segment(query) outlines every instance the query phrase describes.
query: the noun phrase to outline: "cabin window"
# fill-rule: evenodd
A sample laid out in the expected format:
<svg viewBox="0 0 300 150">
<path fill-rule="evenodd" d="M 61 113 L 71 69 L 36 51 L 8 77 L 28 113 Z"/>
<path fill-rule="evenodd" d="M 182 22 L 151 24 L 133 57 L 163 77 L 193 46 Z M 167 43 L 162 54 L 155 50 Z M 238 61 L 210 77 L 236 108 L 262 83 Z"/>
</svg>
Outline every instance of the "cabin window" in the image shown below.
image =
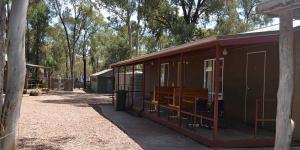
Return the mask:
<svg viewBox="0 0 300 150">
<path fill-rule="evenodd" d="M 204 88 L 208 88 L 209 90 L 209 98 L 210 102 L 212 102 L 214 98 L 214 80 L 215 68 L 215 64 L 216 60 L 214 59 L 206 59 L 208 60 L 204 60 Z M 222 57 L 220 60 L 221 66 L 221 70 L 219 78 L 219 91 L 218 98 L 219 100 L 223 100 L 223 76 L 224 64 L 224 60 Z"/>
<path fill-rule="evenodd" d="M 161 65 L 160 83 L 160 86 L 165 87 L 163 86 L 168 86 L 169 78 L 169 63 L 164 63 L 162 64 Z"/>
</svg>

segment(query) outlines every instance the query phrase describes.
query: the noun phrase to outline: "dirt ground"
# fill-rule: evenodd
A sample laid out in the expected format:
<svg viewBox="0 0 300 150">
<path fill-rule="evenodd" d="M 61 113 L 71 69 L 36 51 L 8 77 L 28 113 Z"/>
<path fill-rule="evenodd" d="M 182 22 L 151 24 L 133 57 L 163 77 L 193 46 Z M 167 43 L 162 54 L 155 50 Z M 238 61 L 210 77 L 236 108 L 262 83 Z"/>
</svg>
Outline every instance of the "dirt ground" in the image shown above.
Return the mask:
<svg viewBox="0 0 300 150">
<path fill-rule="evenodd" d="M 169 129 L 144 118 L 135 117 L 123 112 L 116 112 L 111 105 L 111 99 L 109 95 L 92 94 L 88 94 L 80 90 L 72 92 L 51 92 L 45 95 L 34 97 L 25 95 L 22 102 L 21 115 L 17 129 L 18 149 L 25 150 L 137 150 L 141 149 L 152 150 L 187 150 L 210 149 L 202 145 Z M 270 150 L 273 148 L 266 148 L 263 150 Z M 234 149 L 237 150 L 243 149 Z"/>
<path fill-rule="evenodd" d="M 134 149 L 142 149 L 138 144 L 116 126 L 95 111 L 89 104 L 105 103 L 109 103 L 109 98 L 108 96 L 93 94 L 86 94 L 79 90 L 73 92 L 51 92 L 50 94 L 36 97 L 24 96 L 22 104 L 20 121 L 18 127 L 18 148 L 24 150 L 39 149 L 43 150 L 45 149 L 58 150 L 62 149 L 67 150 L 109 150 L 113 149 L 117 150 Z"/>
</svg>

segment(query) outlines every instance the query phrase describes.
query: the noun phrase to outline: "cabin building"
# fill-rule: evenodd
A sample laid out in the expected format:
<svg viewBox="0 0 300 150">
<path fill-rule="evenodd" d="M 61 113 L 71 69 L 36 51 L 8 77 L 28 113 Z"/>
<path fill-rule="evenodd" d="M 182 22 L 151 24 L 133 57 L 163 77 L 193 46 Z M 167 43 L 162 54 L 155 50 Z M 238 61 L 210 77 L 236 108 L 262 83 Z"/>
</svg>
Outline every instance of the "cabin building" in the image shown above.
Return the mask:
<svg viewBox="0 0 300 150">
<path fill-rule="evenodd" d="M 175 130 L 201 143 L 214 147 L 261 147 L 274 145 L 277 98 L 277 93 L 279 82 L 279 32 L 274 29 L 266 29 L 234 35 L 212 37 L 165 49 L 158 52 L 115 63 L 110 66 L 113 68 L 115 79 L 114 83 L 116 91 L 122 89 L 124 84 L 131 88 L 131 93 L 140 93 L 143 95 L 139 99 L 135 99 L 128 107 L 141 112 L 143 116 Z M 293 141 L 300 141 L 300 113 L 298 108 L 300 103 L 300 27 L 295 27 L 294 32 L 295 40 L 294 45 L 296 65 L 295 84 L 295 94 L 293 100 L 293 106 L 292 117 L 296 124 L 293 137 Z M 142 77 L 141 90 L 135 91 L 134 79 L 119 78 L 130 72 L 134 73 L 137 68 L 141 69 Z M 130 95 L 129 100 L 135 97 Z"/>
</svg>

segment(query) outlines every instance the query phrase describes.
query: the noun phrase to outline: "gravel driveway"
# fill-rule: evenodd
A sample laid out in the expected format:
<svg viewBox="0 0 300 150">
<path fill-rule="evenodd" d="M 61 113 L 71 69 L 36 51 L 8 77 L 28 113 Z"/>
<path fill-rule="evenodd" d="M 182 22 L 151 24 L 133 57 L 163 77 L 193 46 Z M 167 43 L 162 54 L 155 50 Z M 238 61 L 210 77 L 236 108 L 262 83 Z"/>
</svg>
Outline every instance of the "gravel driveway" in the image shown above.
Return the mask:
<svg viewBox="0 0 300 150">
<path fill-rule="evenodd" d="M 20 121 L 17 129 L 18 149 L 25 150 L 138 150 L 143 148 L 148 150 L 165 149 L 210 149 L 198 143 L 197 143 L 186 137 L 181 136 L 177 133 L 143 118 L 135 118 L 125 113 L 112 111 L 112 106 L 108 105 L 111 99 L 108 95 L 88 94 L 80 90 L 72 92 L 51 92 L 46 95 L 34 97 L 24 96 L 22 104 Z M 129 132 L 126 134 L 114 124 L 119 124 L 120 128 Z M 102 115 L 100 115 L 97 107 L 102 106 Z M 170 146 L 170 138 L 174 146 Z M 103 116 L 110 117 L 110 121 Z M 151 128 L 151 130 L 146 130 L 143 128 Z M 263 150 L 268 150 L 273 148 L 267 148 Z M 143 130 L 143 135 L 140 135 Z M 135 140 L 131 138 L 133 136 Z"/>
<path fill-rule="evenodd" d="M 62 149 L 67 150 L 91 150 L 95 149 L 100 150 L 104 149 L 105 150 L 118 149 L 122 150 L 127 149 L 142 149 L 138 144 L 112 123 L 100 115 L 92 108 L 87 104 L 94 103 L 109 103 L 109 97 L 95 94 L 87 94 L 78 90 L 74 92 L 52 92 L 46 95 L 35 97 L 24 96 L 21 111 L 21 116 L 18 128 L 18 149 L 45 149 L 58 150 Z"/>
</svg>

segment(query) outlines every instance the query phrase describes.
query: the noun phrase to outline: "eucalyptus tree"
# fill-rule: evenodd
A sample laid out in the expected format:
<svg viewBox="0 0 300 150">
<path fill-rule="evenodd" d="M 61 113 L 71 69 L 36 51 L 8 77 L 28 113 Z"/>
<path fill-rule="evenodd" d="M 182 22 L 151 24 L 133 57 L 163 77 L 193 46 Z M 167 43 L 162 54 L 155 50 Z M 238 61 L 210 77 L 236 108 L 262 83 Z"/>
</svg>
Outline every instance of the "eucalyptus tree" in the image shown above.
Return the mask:
<svg viewBox="0 0 300 150">
<path fill-rule="evenodd" d="M 90 8 L 87 8 L 89 13 L 85 15 L 87 15 L 83 29 L 83 31 L 81 36 L 79 39 L 79 54 L 83 55 L 82 56 L 83 64 L 83 76 L 84 88 L 86 88 L 87 70 L 87 55 L 89 55 L 91 47 L 91 41 L 97 32 L 99 32 L 102 30 L 104 30 L 104 20 L 103 16 L 99 13 L 97 13 L 90 5 Z"/>
<path fill-rule="evenodd" d="M 42 59 L 42 48 L 45 44 L 45 41 L 47 29 L 49 25 L 49 10 L 46 4 L 41 0 L 29 0 L 29 5 L 27 17 L 27 36 L 26 43 L 27 61 L 32 61 L 29 63 L 33 63 L 37 65 L 40 65 Z M 32 38 L 32 43 L 30 43 L 30 42 Z"/>
<path fill-rule="evenodd" d="M 158 45 L 163 45 L 167 46 L 175 43 L 171 41 L 175 38 L 171 36 L 174 34 L 173 30 L 176 25 L 180 23 L 178 22 L 179 18 L 179 12 L 177 8 L 171 5 L 169 1 L 165 0 L 155 0 L 151 1 L 145 1 L 143 6 L 142 4 L 142 14 L 145 21 L 144 23 L 149 35 L 144 40 L 144 43 L 149 44 L 150 41 L 153 41 L 154 47 L 158 47 L 157 51 L 165 46 L 160 46 Z M 169 37 L 168 44 L 161 44 L 161 39 L 165 36 Z M 149 39 L 152 38 L 154 39 Z"/>
<path fill-rule="evenodd" d="M 239 5 L 238 4 L 236 0 L 232 0 L 234 1 L 227 1 L 223 7 L 223 10 L 218 13 L 217 16 L 215 30 L 219 34 L 226 35 L 230 34 L 234 34 L 242 32 L 246 30 L 246 27 L 242 19 L 241 18 L 239 13 L 237 9 Z"/>
<path fill-rule="evenodd" d="M 0 149 L 7 150 L 11 150 L 16 149 L 16 126 L 20 115 L 20 111 L 26 72 L 25 63 L 25 26 L 28 3 L 28 0 L 13 0 L 10 5 L 11 6 L 11 10 L 9 18 L 7 37 L 8 46 L 7 49 L 8 60 L 7 64 L 8 68 L 8 76 L 7 81 L 6 94 L 4 102 L 1 109 L 0 116 L 0 130 L 1 144 Z"/>
<path fill-rule="evenodd" d="M 45 65 L 53 68 L 55 71 L 53 75 L 57 75 L 62 76 L 66 75 L 67 71 L 69 67 L 68 60 L 68 54 L 66 50 L 67 49 L 67 44 L 65 38 L 64 30 L 60 24 L 58 23 L 48 27 L 47 32 L 47 56 L 46 60 Z"/>
<path fill-rule="evenodd" d="M 197 35 L 195 31 L 197 30 L 199 24 L 205 24 L 209 22 L 210 22 L 210 16 L 214 15 L 221 10 L 223 5 L 225 1 L 215 0 L 171 0 L 172 4 L 178 7 L 182 10 L 183 14 L 183 20 L 180 19 L 180 24 L 177 25 L 174 32 L 178 35 L 179 35 L 179 41 L 184 43 L 193 40 L 194 37 L 198 38 L 202 38 L 202 34 L 198 35 Z"/>
<path fill-rule="evenodd" d="M 252 29 L 258 25 L 265 25 L 271 22 L 272 20 L 272 18 L 265 15 L 260 14 L 256 12 L 256 8 L 257 4 L 258 4 L 263 0 L 238 0 L 238 8 L 242 10 L 240 13 L 244 24 L 245 24 L 246 28 L 246 30 L 248 30 Z"/>
<path fill-rule="evenodd" d="M 5 53 L 6 45 L 5 47 L 6 33 L 6 19 L 7 21 L 6 13 L 7 15 L 6 6 L 6 2 L 4 0 L 0 0 L 0 112 L 3 103 L 4 79 L 4 71 L 6 62 L 5 61 Z"/>
<path fill-rule="evenodd" d="M 101 0 L 100 2 L 99 0 L 99 5 L 104 7 L 106 9 L 111 13 L 114 15 L 108 18 L 113 21 L 119 21 L 122 23 L 120 24 L 125 24 L 127 27 L 127 36 L 129 48 L 132 49 L 133 45 L 132 38 L 132 32 L 131 23 L 132 17 L 136 9 L 136 5 L 135 1 L 131 0 Z"/>
<path fill-rule="evenodd" d="M 231 1 L 226 1 L 223 6 L 222 10 L 217 13 L 217 23 L 214 30 L 220 34 L 234 34 L 251 30 L 257 27 L 261 26 L 266 25 L 272 21 L 273 20 L 269 17 L 256 13 L 255 8 L 256 10 L 256 5 L 261 1 L 259 0 L 229 0 Z"/>
<path fill-rule="evenodd" d="M 86 0 L 67 0 L 65 1 L 51 0 L 50 3 L 56 14 L 58 16 L 61 23 L 64 29 L 67 45 L 67 50 L 69 62 L 70 73 L 66 74 L 68 75 L 66 76 L 72 80 L 72 87 L 74 87 L 74 71 L 75 57 L 78 41 L 82 33 L 85 24 L 86 16 L 87 18 L 86 4 L 89 4 L 90 1 Z"/>
</svg>

